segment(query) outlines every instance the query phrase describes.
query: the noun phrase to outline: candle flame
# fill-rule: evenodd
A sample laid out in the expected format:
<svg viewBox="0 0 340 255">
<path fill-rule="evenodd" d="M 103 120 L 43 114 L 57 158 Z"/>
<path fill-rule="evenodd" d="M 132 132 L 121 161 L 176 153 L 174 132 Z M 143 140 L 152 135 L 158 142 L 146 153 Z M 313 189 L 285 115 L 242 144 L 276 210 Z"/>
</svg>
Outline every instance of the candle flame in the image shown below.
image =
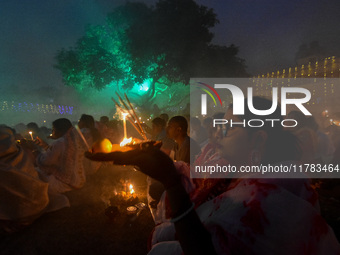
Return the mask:
<svg viewBox="0 0 340 255">
<path fill-rule="evenodd" d="M 128 138 L 130 139 L 124 138 L 123 140 L 120 144 L 121 147 L 126 146 L 124 145 L 128 144 L 132 142 L 132 137 Z"/>
<path fill-rule="evenodd" d="M 133 194 L 135 192 L 132 184 L 129 185 L 130 194 Z"/>
<path fill-rule="evenodd" d="M 124 120 L 129 113 L 122 113 L 123 118 Z"/>
<path fill-rule="evenodd" d="M 32 136 L 33 132 L 31 131 L 27 132 L 30 134 L 31 140 L 35 140 L 33 138 L 33 134 Z"/>
</svg>

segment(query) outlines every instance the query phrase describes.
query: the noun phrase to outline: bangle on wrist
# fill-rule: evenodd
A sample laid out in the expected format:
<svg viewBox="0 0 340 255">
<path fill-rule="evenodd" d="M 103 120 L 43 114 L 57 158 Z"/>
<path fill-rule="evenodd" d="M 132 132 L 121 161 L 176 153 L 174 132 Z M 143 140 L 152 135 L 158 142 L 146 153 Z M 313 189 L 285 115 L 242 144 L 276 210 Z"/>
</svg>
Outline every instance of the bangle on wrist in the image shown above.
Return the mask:
<svg viewBox="0 0 340 255">
<path fill-rule="evenodd" d="M 185 211 L 185 212 L 180 215 L 176 217 L 171 219 L 170 221 L 171 223 L 175 223 L 181 220 L 185 217 L 194 209 L 195 205 L 196 204 L 192 203 L 191 207 Z"/>
</svg>

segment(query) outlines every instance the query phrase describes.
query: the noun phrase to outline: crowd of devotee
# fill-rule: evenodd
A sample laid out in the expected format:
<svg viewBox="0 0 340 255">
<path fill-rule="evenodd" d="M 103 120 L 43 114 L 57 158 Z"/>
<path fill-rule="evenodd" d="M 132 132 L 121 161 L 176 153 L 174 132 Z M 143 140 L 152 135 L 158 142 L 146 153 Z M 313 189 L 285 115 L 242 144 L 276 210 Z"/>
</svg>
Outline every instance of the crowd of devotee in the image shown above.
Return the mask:
<svg viewBox="0 0 340 255">
<path fill-rule="evenodd" d="M 148 205 L 155 224 L 154 230 L 150 233 L 149 254 L 340 254 L 339 232 L 328 225 L 321 215 L 316 186 L 329 190 L 334 200 L 340 201 L 340 182 L 336 179 L 313 180 L 308 178 L 291 179 L 279 178 L 261 178 L 255 173 L 243 178 L 232 178 L 227 175 L 223 178 L 190 178 L 190 165 L 255 165 L 265 164 L 284 165 L 288 162 L 331 164 L 340 164 L 340 127 L 334 124 L 321 129 L 313 117 L 304 115 L 297 111 L 289 113 L 287 117 L 296 119 L 300 125 L 290 129 L 267 125 L 255 128 L 228 125 L 213 127 L 213 119 L 230 119 L 240 121 L 239 117 L 233 114 L 231 104 L 228 111 L 201 119 L 188 116 L 171 116 L 158 110 L 151 122 L 142 124 L 149 141 L 161 141 L 161 143 L 143 142 L 140 147 L 125 151 L 114 151 L 107 153 L 93 153 L 92 148 L 106 138 L 113 144 L 120 144 L 124 134 L 122 121 L 102 116 L 97 120 L 92 116 L 84 113 L 73 124 L 68 118 L 58 118 L 51 123 L 51 127 L 40 127 L 34 122 L 12 126 L 0 125 L 0 227 L 7 232 L 20 231 L 44 214 L 72 206 L 67 196 L 67 192 L 80 189 L 86 184 L 87 179 L 96 174 L 103 164 L 133 165 L 146 175 Z M 270 108 L 272 102 L 264 98 L 254 97 L 254 105 L 260 110 Z M 279 108 L 267 118 L 282 119 Z M 255 118 L 249 109 L 245 108 L 244 120 Z"/>
</svg>

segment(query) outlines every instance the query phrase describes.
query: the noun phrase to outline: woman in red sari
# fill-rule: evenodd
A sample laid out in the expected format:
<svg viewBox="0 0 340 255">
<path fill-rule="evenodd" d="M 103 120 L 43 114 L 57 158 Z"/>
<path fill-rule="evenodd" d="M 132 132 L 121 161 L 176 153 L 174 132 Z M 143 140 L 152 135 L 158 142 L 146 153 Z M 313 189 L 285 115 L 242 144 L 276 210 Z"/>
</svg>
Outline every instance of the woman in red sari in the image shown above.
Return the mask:
<svg viewBox="0 0 340 255">
<path fill-rule="evenodd" d="M 320 215 L 318 205 L 317 195 L 310 185 L 310 181 L 302 176 L 294 176 L 300 179 L 283 179 L 288 176 L 269 175 L 264 178 L 258 173 L 253 173 L 242 176 L 233 176 L 229 174 L 219 182 L 211 180 L 210 190 L 202 189 L 201 184 L 190 179 L 186 165 L 179 162 L 174 163 L 165 155 L 151 146 L 147 148 L 125 152 L 115 152 L 105 155 L 86 155 L 94 160 L 113 160 L 115 164 L 131 164 L 139 166 L 141 171 L 164 184 L 167 195 L 163 208 L 165 212 L 163 221 L 156 226 L 151 239 L 150 254 L 291 254 L 340 254 L 340 246 L 332 230 Z M 272 128 L 270 121 L 267 125 L 253 129 L 241 127 L 229 127 L 220 131 L 219 146 L 219 153 L 221 158 L 238 169 L 242 166 L 259 166 L 263 164 L 268 164 L 280 166 L 288 165 L 297 160 L 300 154 L 295 137 L 280 127 Z M 254 97 L 254 108 L 259 109 L 269 109 L 272 103 L 268 100 Z M 238 117 L 233 115 L 230 107 L 224 118 L 236 122 L 243 121 Z M 282 119 L 280 109 L 265 118 L 272 119 Z M 247 108 L 243 119 L 255 119 Z M 256 120 L 262 117 L 256 115 Z M 228 181 L 227 177 L 234 178 Z"/>
</svg>

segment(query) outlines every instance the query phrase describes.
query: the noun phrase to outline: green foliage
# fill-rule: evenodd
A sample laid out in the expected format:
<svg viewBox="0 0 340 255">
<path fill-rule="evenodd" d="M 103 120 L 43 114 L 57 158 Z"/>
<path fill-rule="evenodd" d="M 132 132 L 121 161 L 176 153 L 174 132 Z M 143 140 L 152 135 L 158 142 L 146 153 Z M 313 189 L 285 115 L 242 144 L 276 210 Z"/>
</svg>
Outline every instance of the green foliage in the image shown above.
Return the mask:
<svg viewBox="0 0 340 255">
<path fill-rule="evenodd" d="M 211 41 L 214 35 L 209 30 L 218 23 L 216 16 L 212 9 L 197 4 L 192 0 L 159 0 L 154 8 L 147 6 L 143 3 L 128 3 L 115 9 L 107 18 L 106 24 L 99 26 L 89 26 L 86 30 L 86 34 L 79 39 L 75 47 L 67 50 L 63 49 L 58 52 L 56 58 L 57 63 L 56 67 L 61 71 L 65 84 L 81 90 L 90 87 L 100 90 L 113 85 L 126 90 L 132 90 L 136 84 L 142 84 L 146 81 L 151 81 L 150 88 L 145 95 L 148 97 L 145 101 L 154 99 L 159 90 L 164 91 L 173 84 L 177 87 L 181 84 L 188 84 L 190 77 L 213 77 L 246 76 L 244 61 L 237 57 L 238 49 L 233 45 L 229 47 L 212 45 Z M 174 96 L 175 92 L 169 90 L 169 94 Z"/>
</svg>

